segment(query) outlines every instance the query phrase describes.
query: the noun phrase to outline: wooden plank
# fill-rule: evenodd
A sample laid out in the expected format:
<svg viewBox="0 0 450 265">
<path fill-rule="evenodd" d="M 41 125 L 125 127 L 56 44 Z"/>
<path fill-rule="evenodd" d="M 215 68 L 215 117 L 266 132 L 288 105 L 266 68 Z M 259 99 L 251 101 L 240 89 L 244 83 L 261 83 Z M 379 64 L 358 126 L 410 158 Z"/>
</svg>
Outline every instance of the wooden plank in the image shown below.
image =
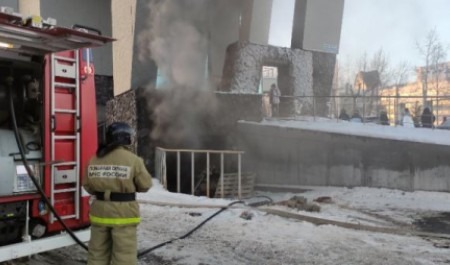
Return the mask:
<svg viewBox="0 0 450 265">
<path fill-rule="evenodd" d="M 237 174 L 231 174 L 227 173 L 229 174 L 224 174 L 223 183 L 223 191 L 224 197 L 236 197 L 238 194 L 238 186 L 239 188 L 238 178 Z M 250 173 L 243 173 L 241 176 L 241 194 L 244 198 L 249 195 L 253 192 L 254 188 L 254 183 L 255 175 Z M 216 199 L 217 198 L 221 197 L 222 192 L 221 179 L 219 179 L 217 185 L 215 195 Z"/>
<path fill-rule="evenodd" d="M 397 228 L 383 227 L 371 226 L 345 222 L 332 220 L 321 218 L 304 215 L 281 210 L 268 207 L 259 207 L 258 209 L 267 213 L 275 215 L 286 218 L 291 218 L 312 223 L 318 225 L 333 225 L 349 229 L 383 233 L 410 236 L 430 237 L 450 239 L 450 234 L 432 233 L 419 231 L 408 229 L 401 227 Z"/>
</svg>

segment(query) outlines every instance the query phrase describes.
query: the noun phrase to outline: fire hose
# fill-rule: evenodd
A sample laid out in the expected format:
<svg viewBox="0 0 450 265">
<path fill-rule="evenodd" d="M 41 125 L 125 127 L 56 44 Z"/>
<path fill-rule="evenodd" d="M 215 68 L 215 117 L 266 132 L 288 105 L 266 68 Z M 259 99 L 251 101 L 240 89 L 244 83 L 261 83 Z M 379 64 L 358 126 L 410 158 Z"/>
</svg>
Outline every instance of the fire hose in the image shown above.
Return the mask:
<svg viewBox="0 0 450 265">
<path fill-rule="evenodd" d="M 188 237 L 202 226 L 213 218 L 218 215 L 232 206 L 236 204 L 245 204 L 245 202 L 240 200 L 239 201 L 235 201 L 222 208 L 206 219 L 194 228 L 182 236 L 177 238 L 173 239 L 167 241 L 145 250 L 140 251 L 138 254 L 138 258 L 140 258 L 149 253 L 159 248 L 174 242 L 174 241 L 184 239 Z"/>
<path fill-rule="evenodd" d="M 11 119 L 13 124 L 14 134 L 18 146 L 21 159 L 30 178 L 34 185 L 38 191 L 42 198 L 42 199 L 59 222 L 74 241 L 85 250 L 89 250 L 85 243 L 80 240 L 75 234 L 66 224 L 62 219 L 55 209 L 43 190 L 30 167 L 27 159 L 25 155 L 25 149 L 21 138 L 19 134 L 19 129 L 17 125 L 17 121 L 14 108 L 14 101 L 12 91 L 12 80 L 8 82 L 8 89 L 10 104 L 11 115 Z M 138 252 L 137 256 L 140 258 L 144 257 L 147 254 L 157 249 L 172 243 L 177 240 L 184 239 L 188 237 L 212 219 L 235 204 L 245 204 L 245 202 L 241 200 L 237 201 L 234 201 L 223 207 L 219 210 L 203 221 L 191 230 L 185 234 L 177 238 L 173 239 L 167 241 L 147 249 L 142 250 Z M 270 198 L 267 199 L 271 200 Z"/>
<path fill-rule="evenodd" d="M 205 224 L 212 219 L 224 211 L 228 209 L 232 206 L 238 204 L 244 204 L 249 206 L 253 206 L 254 205 L 253 204 L 249 204 L 242 200 L 237 200 L 239 201 L 234 201 L 225 206 L 221 208 L 198 225 L 194 228 L 182 236 L 167 241 L 145 250 L 140 251 L 138 254 L 138 258 L 140 258 L 153 251 L 164 246 L 174 242 L 175 241 L 187 238 L 188 237 Z M 256 198 L 264 198 L 269 200 L 269 202 L 273 202 L 273 200 L 269 197 L 261 195 L 262 196 L 255 196 L 245 199 Z M 257 205 L 261 203 L 259 202 L 255 203 L 254 204 L 255 205 Z"/>
<path fill-rule="evenodd" d="M 62 225 L 65 230 L 76 243 L 84 249 L 88 251 L 88 246 L 78 238 L 75 234 L 65 223 L 61 217 L 57 212 L 46 195 L 44 191 L 40 185 L 34 173 L 29 164 L 25 154 L 25 149 L 21 138 L 19 134 L 13 99 L 12 88 L 12 80 L 8 80 L 7 84 L 9 96 L 11 117 L 16 142 L 18 146 L 21 159 L 29 177 L 38 191 L 42 199 L 56 218 L 58 222 Z M 167 241 L 147 249 L 138 252 L 137 257 L 141 258 L 147 254 L 157 249 L 172 243 L 177 240 L 185 239 L 191 235 L 209 221 L 224 211 L 228 209 L 232 206 L 236 204 L 245 204 L 247 203 L 239 199 L 238 201 L 234 201 L 223 207 L 182 236 Z M 264 197 L 271 201 L 271 199 L 265 196 L 255 196 L 251 198 Z"/>
<path fill-rule="evenodd" d="M 19 131 L 15 112 L 13 95 L 12 86 L 12 80 L 8 78 L 7 84 L 9 96 L 11 117 L 16 142 L 18 146 L 21 159 L 26 170 L 28 175 L 41 196 L 42 199 L 59 222 L 64 228 L 73 240 L 79 245 L 86 250 L 88 250 L 88 248 L 74 233 L 65 223 L 53 206 L 50 201 L 47 197 L 44 191 L 37 180 L 34 173 L 31 169 L 27 159 L 25 155 L 25 149 L 23 144 L 22 139 L 19 134 Z"/>
</svg>

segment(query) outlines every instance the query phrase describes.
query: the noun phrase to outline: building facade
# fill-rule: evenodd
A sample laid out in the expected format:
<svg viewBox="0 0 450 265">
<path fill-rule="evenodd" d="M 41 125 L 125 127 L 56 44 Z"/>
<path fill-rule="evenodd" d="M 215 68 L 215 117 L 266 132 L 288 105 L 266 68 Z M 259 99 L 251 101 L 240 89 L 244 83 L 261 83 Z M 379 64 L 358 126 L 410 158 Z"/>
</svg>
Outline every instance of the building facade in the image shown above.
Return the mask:
<svg viewBox="0 0 450 265">
<path fill-rule="evenodd" d="M 441 124 L 445 117 L 450 116 L 450 73 L 448 70 L 450 67 L 450 62 L 448 63 L 440 64 L 436 71 L 433 71 L 428 75 L 426 87 L 426 97 L 424 97 L 424 88 L 425 84 L 424 77 L 424 67 L 419 67 L 416 71 L 417 78 L 414 82 L 398 85 L 391 86 L 380 90 L 380 95 L 382 98 L 382 104 L 386 109 L 390 117 L 394 117 L 397 122 L 401 119 L 404 113 L 404 109 L 408 108 L 411 114 L 418 122 L 425 107 L 429 107 L 432 111 L 436 118 L 435 126 Z"/>
</svg>

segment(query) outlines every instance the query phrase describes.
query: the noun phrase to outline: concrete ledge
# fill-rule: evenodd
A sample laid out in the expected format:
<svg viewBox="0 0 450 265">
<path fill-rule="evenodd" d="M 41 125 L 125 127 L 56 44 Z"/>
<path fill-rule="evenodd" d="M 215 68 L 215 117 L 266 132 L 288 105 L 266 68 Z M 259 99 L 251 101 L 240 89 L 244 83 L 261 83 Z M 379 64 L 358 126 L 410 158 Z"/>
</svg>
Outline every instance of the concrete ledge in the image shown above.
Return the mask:
<svg viewBox="0 0 450 265">
<path fill-rule="evenodd" d="M 424 143 L 339 134 L 334 133 L 272 126 L 262 126 L 250 123 L 238 123 L 239 148 L 246 153 L 243 163 L 245 171 L 254 171 L 257 175 L 256 184 L 294 186 L 340 186 L 351 187 L 360 186 L 390 188 L 411 191 L 415 190 L 438 191 L 450 191 L 450 146 Z"/>
</svg>

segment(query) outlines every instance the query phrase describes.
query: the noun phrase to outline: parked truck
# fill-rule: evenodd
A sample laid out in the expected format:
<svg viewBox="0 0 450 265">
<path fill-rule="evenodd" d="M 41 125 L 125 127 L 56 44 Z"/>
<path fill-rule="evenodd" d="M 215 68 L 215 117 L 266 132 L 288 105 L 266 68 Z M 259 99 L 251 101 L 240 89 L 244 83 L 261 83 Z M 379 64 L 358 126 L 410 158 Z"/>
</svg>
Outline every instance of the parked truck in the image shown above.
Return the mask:
<svg viewBox="0 0 450 265">
<path fill-rule="evenodd" d="M 94 67 L 91 48 L 103 45 L 113 40 L 94 29 L 82 26 L 68 28 L 57 26 L 54 19 L 45 19 L 34 16 L 26 18 L 11 9 L 2 7 L 0 11 L 0 262 L 74 244 L 73 235 L 81 241 L 89 241 L 89 195 L 83 191 L 81 184 L 82 172 L 90 157 L 95 153 L 97 145 L 97 127 L 94 76 Z M 73 230 L 72 238 L 67 230 Z"/>
</svg>

